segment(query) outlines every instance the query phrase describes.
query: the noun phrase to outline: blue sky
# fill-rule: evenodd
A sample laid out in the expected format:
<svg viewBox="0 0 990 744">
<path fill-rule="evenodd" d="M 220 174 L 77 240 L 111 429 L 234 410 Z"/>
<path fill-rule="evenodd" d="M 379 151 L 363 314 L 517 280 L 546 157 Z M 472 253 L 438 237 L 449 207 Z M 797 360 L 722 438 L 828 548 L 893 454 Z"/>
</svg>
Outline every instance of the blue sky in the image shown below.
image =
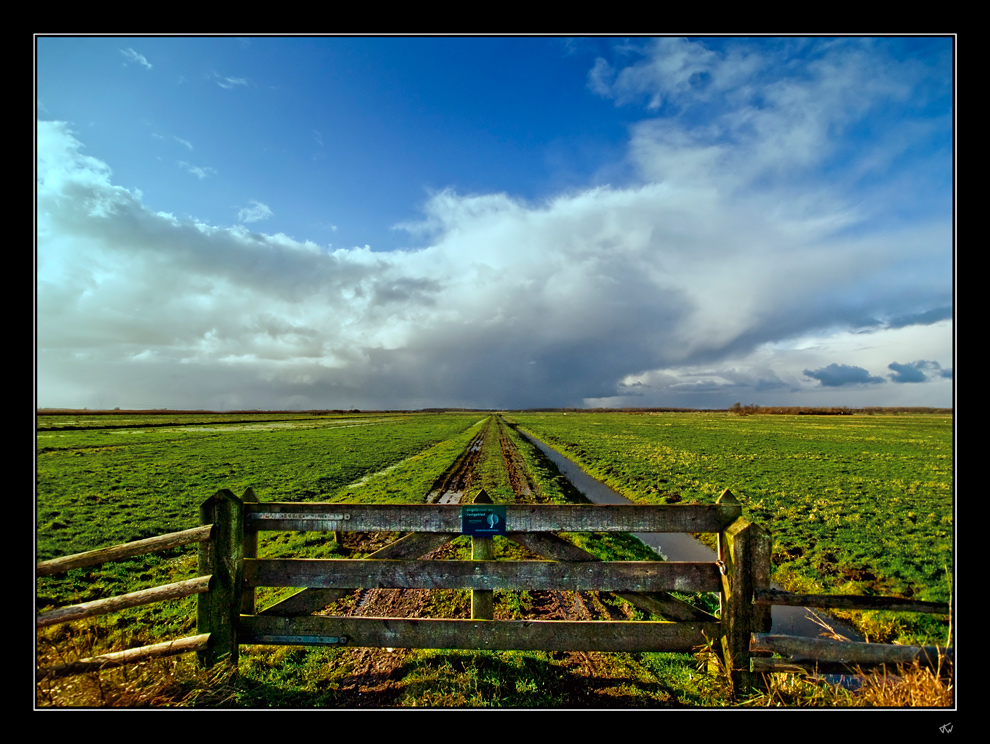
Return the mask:
<svg viewBox="0 0 990 744">
<path fill-rule="evenodd" d="M 929 38 L 199 37 L 38 37 L 37 42 L 37 402 L 40 407 L 359 408 L 598 406 L 726 407 L 737 401 L 767 405 L 953 405 L 953 38 Z"/>
</svg>

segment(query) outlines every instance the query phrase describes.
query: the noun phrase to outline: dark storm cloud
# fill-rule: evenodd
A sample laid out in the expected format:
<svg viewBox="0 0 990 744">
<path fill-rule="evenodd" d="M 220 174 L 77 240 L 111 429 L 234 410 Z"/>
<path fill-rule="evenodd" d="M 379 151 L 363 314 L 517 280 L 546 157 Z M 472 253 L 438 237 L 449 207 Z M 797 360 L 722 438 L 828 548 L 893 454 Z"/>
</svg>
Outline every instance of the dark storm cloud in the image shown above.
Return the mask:
<svg viewBox="0 0 990 744">
<path fill-rule="evenodd" d="M 890 319 L 886 325 L 890 328 L 900 328 L 913 325 L 928 325 L 953 318 L 953 310 L 951 306 L 946 306 L 920 313 L 908 315 L 898 316 Z"/>
<path fill-rule="evenodd" d="M 915 383 L 926 382 L 932 379 L 952 377 L 952 370 L 943 370 L 936 361 L 919 360 L 914 362 L 904 364 L 893 362 L 887 366 L 894 372 L 889 377 L 894 383 Z"/>
<path fill-rule="evenodd" d="M 437 295 L 443 287 L 437 281 L 421 278 L 411 278 L 401 277 L 389 282 L 380 283 L 375 286 L 373 294 L 373 304 L 398 303 L 435 304 Z"/>
<path fill-rule="evenodd" d="M 849 385 L 878 384 L 886 381 L 881 377 L 871 376 L 868 371 L 860 367 L 833 363 L 826 367 L 815 370 L 804 369 L 803 374 L 813 379 L 819 380 L 824 387 L 838 387 Z"/>
</svg>

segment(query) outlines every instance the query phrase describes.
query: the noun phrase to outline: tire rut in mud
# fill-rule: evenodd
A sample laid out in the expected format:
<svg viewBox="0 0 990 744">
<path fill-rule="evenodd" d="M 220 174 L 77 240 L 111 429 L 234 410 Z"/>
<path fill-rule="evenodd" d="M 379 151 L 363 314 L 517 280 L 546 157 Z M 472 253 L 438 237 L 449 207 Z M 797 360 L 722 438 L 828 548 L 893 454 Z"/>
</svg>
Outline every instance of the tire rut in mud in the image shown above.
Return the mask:
<svg viewBox="0 0 990 744">
<path fill-rule="evenodd" d="M 426 503 L 439 503 L 444 504 L 459 503 L 469 487 L 473 478 L 475 466 L 481 455 L 482 446 L 491 423 L 491 418 L 484 427 L 471 441 L 466 449 L 447 472 L 437 480 L 426 499 Z"/>
<path fill-rule="evenodd" d="M 510 439 L 502 422 L 498 420 L 497 424 L 499 429 L 499 443 L 505 466 L 517 503 L 532 503 L 536 486 L 529 475 L 522 457 L 514 443 Z"/>
</svg>

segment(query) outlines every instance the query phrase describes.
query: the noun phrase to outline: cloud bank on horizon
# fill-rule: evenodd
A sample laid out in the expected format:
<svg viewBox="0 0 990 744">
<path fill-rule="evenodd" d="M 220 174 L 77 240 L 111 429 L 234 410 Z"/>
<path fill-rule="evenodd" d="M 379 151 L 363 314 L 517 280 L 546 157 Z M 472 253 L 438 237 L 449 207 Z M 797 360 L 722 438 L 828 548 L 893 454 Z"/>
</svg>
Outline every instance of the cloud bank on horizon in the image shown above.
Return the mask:
<svg viewBox="0 0 990 744">
<path fill-rule="evenodd" d="M 181 90 L 188 105 L 172 112 L 121 103 L 88 112 L 62 101 L 55 79 L 70 72 L 57 43 L 82 40 L 49 39 L 38 48 L 37 197 L 37 402 L 40 407 L 359 408 L 598 406 L 726 407 L 737 401 L 767 405 L 953 405 L 953 39 L 686 39 L 673 37 L 549 45 L 555 40 L 520 40 L 554 50 L 582 75 L 530 78 L 533 87 L 564 86 L 602 118 L 587 125 L 620 128 L 625 140 L 596 149 L 586 141 L 571 148 L 592 152 L 556 181 L 561 143 L 522 134 L 511 144 L 541 171 L 542 187 L 485 187 L 477 168 L 420 178 L 415 187 L 430 189 L 425 202 L 408 204 L 405 220 L 379 219 L 407 244 L 382 250 L 372 243 L 340 248 L 324 239 L 349 229 L 332 202 L 309 215 L 294 214 L 293 168 L 329 167 L 327 178 L 359 180 L 331 150 L 335 131 L 328 114 L 294 111 L 262 122 L 285 127 L 284 140 L 299 145 L 270 160 L 245 144 L 228 166 L 216 128 L 236 127 L 203 103 L 215 94 L 246 131 L 257 125 L 244 113 L 291 80 L 263 80 L 252 68 L 218 71 L 205 64 L 194 80 L 165 42 L 190 40 L 103 39 L 92 57 L 152 96 Z M 87 134 L 112 125 L 142 132 L 130 151 L 91 155 Z M 447 109 L 422 114 L 451 121 L 474 117 L 451 96 Z M 338 40 L 282 39 L 283 47 L 334 46 Z M 408 148 L 441 148 L 443 128 Z M 402 42 L 441 55 L 444 44 L 408 38 Z M 184 192 L 203 195 L 201 215 L 187 211 Z M 299 94 L 317 97 L 328 79 L 315 76 Z M 266 39 L 249 39 L 238 53 L 262 53 Z M 236 161 L 256 165 L 256 179 L 233 172 Z M 526 111 L 489 113 L 522 122 Z M 518 131 L 496 119 L 486 131 Z M 498 79 L 498 66 L 478 71 Z M 380 172 L 383 191 L 393 173 Z"/>
</svg>

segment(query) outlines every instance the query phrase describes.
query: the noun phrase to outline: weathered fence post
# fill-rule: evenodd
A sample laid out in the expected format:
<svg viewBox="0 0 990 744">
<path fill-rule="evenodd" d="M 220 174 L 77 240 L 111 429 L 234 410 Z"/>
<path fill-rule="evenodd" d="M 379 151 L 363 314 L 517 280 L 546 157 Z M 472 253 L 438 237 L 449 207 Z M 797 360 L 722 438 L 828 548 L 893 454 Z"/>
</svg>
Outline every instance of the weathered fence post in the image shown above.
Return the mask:
<svg viewBox="0 0 990 744">
<path fill-rule="evenodd" d="M 724 625 L 722 647 L 726 668 L 729 673 L 734 696 L 748 689 L 759 687 L 762 682 L 762 675 L 750 671 L 750 639 L 753 632 L 768 632 L 770 625 L 769 607 L 753 604 L 754 590 L 769 588 L 770 536 L 763 528 L 740 517 L 718 535 L 718 551 L 723 571 L 723 591 L 721 599 L 721 620 Z M 739 504 L 738 500 L 726 489 L 717 501 L 721 504 Z"/>
<path fill-rule="evenodd" d="M 258 553 L 257 545 L 258 533 L 256 528 L 250 528 L 245 520 L 243 534 L 243 558 L 258 558 Z M 254 587 L 246 587 L 241 590 L 240 609 L 240 614 L 253 615 L 256 611 L 256 591 Z M 259 503 L 258 499 L 252 488 L 248 487 L 240 498 L 243 503 Z"/>
<path fill-rule="evenodd" d="M 490 620 L 494 618 L 494 609 L 493 592 L 489 590 L 472 590 L 471 599 L 471 619 L 483 619 Z M 492 538 L 472 536 L 472 559 L 482 561 L 492 560 L 493 554 Z M 477 504 L 489 504 L 493 503 L 491 499 L 483 489 L 478 493 L 473 502 Z"/>
<path fill-rule="evenodd" d="M 199 545 L 199 573 L 212 575 L 210 591 L 198 595 L 197 616 L 197 630 L 199 634 L 210 633 L 210 639 L 207 649 L 198 653 L 201 666 L 210 667 L 223 660 L 236 666 L 238 657 L 237 626 L 241 604 L 244 549 L 244 521 L 242 501 L 225 488 L 217 492 L 200 506 L 200 524 L 214 524 L 213 538 Z"/>
</svg>

